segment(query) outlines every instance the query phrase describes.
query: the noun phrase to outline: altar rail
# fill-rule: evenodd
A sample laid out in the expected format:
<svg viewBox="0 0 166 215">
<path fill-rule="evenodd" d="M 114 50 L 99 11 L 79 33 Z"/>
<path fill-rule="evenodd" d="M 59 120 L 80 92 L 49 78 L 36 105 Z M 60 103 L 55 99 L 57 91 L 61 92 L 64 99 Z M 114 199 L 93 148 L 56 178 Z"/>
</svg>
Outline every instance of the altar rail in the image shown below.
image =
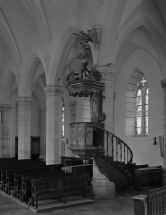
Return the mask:
<svg viewBox="0 0 166 215">
<path fill-rule="evenodd" d="M 150 190 L 147 191 L 147 196 L 145 195 L 141 195 L 133 197 L 134 203 L 134 215 L 139 215 L 137 214 L 144 215 L 162 215 L 166 214 L 166 186 L 164 187 L 162 187 Z"/>
</svg>

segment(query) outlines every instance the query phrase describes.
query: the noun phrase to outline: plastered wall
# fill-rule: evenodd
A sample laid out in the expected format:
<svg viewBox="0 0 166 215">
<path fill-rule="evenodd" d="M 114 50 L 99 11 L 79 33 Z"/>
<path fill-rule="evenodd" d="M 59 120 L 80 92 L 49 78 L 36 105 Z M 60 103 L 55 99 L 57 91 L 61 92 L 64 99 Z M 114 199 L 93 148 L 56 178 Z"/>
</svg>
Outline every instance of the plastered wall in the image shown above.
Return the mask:
<svg viewBox="0 0 166 215">
<path fill-rule="evenodd" d="M 126 141 L 126 143 L 130 146 L 133 151 L 134 157 L 134 161 L 138 164 L 161 165 L 163 159 L 160 154 L 159 144 L 155 146 L 153 143 L 153 139 L 156 135 L 157 139 L 159 135 L 163 135 L 163 90 L 160 82 L 162 79 L 161 71 L 155 59 L 148 53 L 142 50 L 138 49 L 130 56 L 123 66 L 117 81 L 117 84 L 115 89 L 116 93 L 114 118 L 115 122 L 115 134 L 121 138 Z M 149 133 L 148 137 L 143 137 L 125 136 L 125 98 L 126 86 L 129 78 L 131 74 L 135 68 L 139 68 L 145 75 L 147 79 L 150 92 L 149 95 Z"/>
</svg>

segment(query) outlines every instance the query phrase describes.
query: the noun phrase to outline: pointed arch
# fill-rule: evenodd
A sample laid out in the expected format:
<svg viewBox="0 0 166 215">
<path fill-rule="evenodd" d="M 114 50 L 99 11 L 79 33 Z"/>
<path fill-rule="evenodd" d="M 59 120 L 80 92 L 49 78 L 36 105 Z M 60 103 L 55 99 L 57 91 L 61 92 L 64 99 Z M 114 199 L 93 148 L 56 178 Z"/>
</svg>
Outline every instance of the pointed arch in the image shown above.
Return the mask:
<svg viewBox="0 0 166 215">
<path fill-rule="evenodd" d="M 128 35 L 134 30 L 139 27 L 148 38 L 154 47 L 159 59 L 161 70 L 164 77 L 164 71 L 166 67 L 166 61 L 164 56 L 166 56 L 166 45 L 165 40 L 163 36 L 156 27 L 151 21 L 148 17 L 144 17 L 139 19 L 130 25 L 125 29 L 123 33 L 119 38 L 116 44 L 116 47 L 114 55 L 114 62 L 116 58 L 119 50 L 123 42 Z"/>
<path fill-rule="evenodd" d="M 122 15 L 126 2 L 126 0 L 122 1 L 110 1 L 105 18 L 103 28 L 101 41 L 99 57 L 99 65 L 105 65 L 109 63 L 113 63 L 113 59 L 114 53 L 115 43 L 117 38 L 119 25 Z"/>
<path fill-rule="evenodd" d="M 73 32 L 74 33 L 79 33 L 79 29 L 73 28 L 74 27 L 69 27 L 66 31 L 61 39 L 61 40 L 56 51 L 54 55 L 54 59 L 53 59 L 49 74 L 48 73 L 47 80 L 47 85 L 53 85 L 57 84 L 57 79 L 59 78 L 61 79 L 62 74 L 65 67 L 65 65 L 68 55 L 70 51 L 70 50 L 74 44 L 75 40 L 76 39 L 72 37 Z"/>
<path fill-rule="evenodd" d="M 10 100 L 12 87 L 15 80 L 15 76 L 13 72 L 11 72 L 13 71 L 9 69 L 6 73 L 6 74 L 3 81 L 1 96 L 1 103 L 4 104 L 10 104 L 11 101 Z"/>
<path fill-rule="evenodd" d="M 38 55 L 34 53 L 32 53 L 29 58 L 26 64 L 25 71 L 22 73 L 20 86 L 19 89 L 19 96 L 22 97 L 31 97 L 32 90 L 33 86 L 34 79 L 36 74 L 36 72 L 40 64 L 41 63 L 42 63 Z"/>
</svg>

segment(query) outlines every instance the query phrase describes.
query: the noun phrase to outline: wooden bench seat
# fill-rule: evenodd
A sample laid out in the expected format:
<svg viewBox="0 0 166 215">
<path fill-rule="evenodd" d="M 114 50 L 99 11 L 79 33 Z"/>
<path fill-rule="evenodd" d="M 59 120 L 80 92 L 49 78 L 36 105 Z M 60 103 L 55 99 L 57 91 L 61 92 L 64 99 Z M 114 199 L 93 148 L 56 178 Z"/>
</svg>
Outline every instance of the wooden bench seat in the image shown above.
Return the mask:
<svg viewBox="0 0 166 215">
<path fill-rule="evenodd" d="M 15 190 L 15 174 L 18 173 L 17 176 L 17 180 L 20 177 L 21 180 L 21 175 L 28 172 L 32 174 L 32 173 L 36 174 L 45 173 L 43 172 L 48 173 L 54 172 L 58 173 L 62 172 L 62 165 L 60 164 L 55 164 L 57 165 L 53 165 L 37 166 L 29 166 L 17 168 L 11 170 L 10 168 L 10 170 L 6 170 L 6 193 L 10 195 L 10 189 L 14 188 Z M 20 172 L 20 176 L 19 174 Z"/>
<path fill-rule="evenodd" d="M 88 196 L 88 194 L 91 198 L 91 189 L 89 184 L 88 186 L 87 179 L 87 174 L 83 174 L 79 175 L 80 174 L 65 178 L 62 179 L 62 188 L 61 193 L 62 193 L 61 197 L 63 198 L 64 196 L 64 201 L 65 205 L 67 202 L 67 198 L 68 196 L 79 195 L 83 195 L 86 199 Z"/>
<path fill-rule="evenodd" d="M 34 161 L 27 159 L 29 160 L 21 160 L 17 161 L 19 160 L 11 161 L 12 160 L 8 161 L 5 161 L 1 162 L 0 160 L 0 165 L 1 177 L 5 177 L 6 173 L 5 171 L 8 170 L 20 169 L 24 169 L 24 167 L 30 166 L 34 166 L 38 167 L 41 166 L 45 166 L 45 163 L 41 162 L 38 162 Z"/>
<path fill-rule="evenodd" d="M 69 173 L 58 173 L 54 172 L 50 173 L 51 172 L 47 173 L 42 173 L 38 174 L 40 173 L 25 175 L 22 175 L 22 180 L 21 187 L 17 187 L 18 191 L 15 192 L 19 193 L 18 196 L 21 202 L 25 202 L 28 203 L 28 201 L 31 196 L 31 181 L 32 177 L 35 181 L 35 179 L 46 179 L 52 177 L 52 178 L 61 176 L 66 177 L 64 176 L 71 174 Z"/>
<path fill-rule="evenodd" d="M 62 170 L 62 165 L 60 164 L 50 165 L 46 165 L 41 162 L 30 162 L 32 163 L 28 163 L 24 164 L 20 163 L 17 165 L 12 166 L 14 167 L 6 167 L 3 169 L 1 169 L 1 173 L 2 189 L 3 190 L 8 194 L 10 195 L 10 189 L 13 188 L 14 184 L 14 173 L 20 173 L 22 174 L 28 172 L 39 172 L 50 171 L 61 172 Z M 30 164 L 32 165 L 29 165 Z M 20 176 L 21 178 L 21 175 Z"/>
<path fill-rule="evenodd" d="M 29 201 L 29 204 L 38 208 L 38 201 L 41 200 L 45 199 L 56 198 L 61 201 L 64 196 L 64 202 L 67 203 L 67 196 L 84 194 L 86 198 L 89 192 L 90 194 L 90 187 L 87 187 L 86 181 L 87 179 L 86 173 L 85 175 L 72 175 L 63 177 L 53 177 L 45 179 L 31 179 L 31 188 L 32 196 Z"/>
<path fill-rule="evenodd" d="M 18 166 L 18 168 L 14 168 L 10 169 L 12 168 L 5 170 L 3 170 L 1 175 L 2 183 L 2 187 L 3 191 L 4 191 L 8 194 L 10 195 L 10 189 L 13 185 L 14 187 L 14 173 L 22 173 L 30 171 L 39 171 L 39 170 L 41 171 L 45 169 L 44 165 L 43 167 L 33 166 L 32 167 L 28 166 Z"/>
<path fill-rule="evenodd" d="M 4 191 L 5 187 L 4 186 L 6 179 L 6 170 L 10 170 L 11 168 L 11 170 L 15 168 L 20 168 L 26 166 L 43 166 L 46 164 L 43 162 L 33 161 L 30 159 L 20 160 L 9 158 L 11 159 L 0 159 L 0 175 L 1 173 L 0 178 L 1 187 L 0 189 Z"/>
<path fill-rule="evenodd" d="M 134 188 L 138 190 L 146 190 L 156 188 L 162 186 L 162 170 L 161 166 L 157 166 L 159 167 L 151 167 L 136 169 L 134 173 Z"/>
<path fill-rule="evenodd" d="M 87 174 L 87 182 L 90 183 L 91 183 L 91 182 L 93 175 L 93 165 L 89 164 L 88 165 L 74 166 L 73 165 L 72 170 L 73 174 Z"/>
</svg>

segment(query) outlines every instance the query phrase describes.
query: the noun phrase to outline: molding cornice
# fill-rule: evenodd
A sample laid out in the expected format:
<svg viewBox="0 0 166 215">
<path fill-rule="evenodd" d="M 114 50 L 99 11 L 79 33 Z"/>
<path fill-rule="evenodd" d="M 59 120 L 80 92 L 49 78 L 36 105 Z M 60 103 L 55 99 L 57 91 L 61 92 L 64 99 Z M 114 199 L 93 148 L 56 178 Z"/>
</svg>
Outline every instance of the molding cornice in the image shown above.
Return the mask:
<svg viewBox="0 0 166 215">
<path fill-rule="evenodd" d="M 46 70 L 47 74 L 49 71 L 50 63 L 51 59 L 51 55 L 47 55 L 44 59 Z"/>
<path fill-rule="evenodd" d="M 77 101 L 70 101 L 68 104 L 70 108 L 76 107 L 77 105 Z"/>
<path fill-rule="evenodd" d="M 166 88 L 166 79 L 162 79 L 161 82 L 161 84 L 162 88 Z"/>
<path fill-rule="evenodd" d="M 102 81 L 113 81 L 115 77 L 116 73 L 116 69 L 112 66 L 108 67 L 110 66 L 100 66 L 102 67 L 98 66 L 100 67 L 96 67 L 97 70 L 101 72 L 102 76 Z"/>
<path fill-rule="evenodd" d="M 17 100 L 19 106 L 31 106 L 32 100 L 30 97 L 19 97 Z"/>
<path fill-rule="evenodd" d="M 22 74 L 18 74 L 17 76 L 16 74 L 16 78 L 18 86 L 19 88 L 20 85 Z"/>
<path fill-rule="evenodd" d="M 0 111 L 11 111 L 12 107 L 12 105 L 6 104 L 2 105 L 4 104 L 0 105 Z"/>
<path fill-rule="evenodd" d="M 56 86 L 47 86 L 49 87 L 45 87 L 44 90 L 46 94 L 46 96 L 53 96 L 62 97 L 63 93 L 62 87 Z"/>
</svg>

